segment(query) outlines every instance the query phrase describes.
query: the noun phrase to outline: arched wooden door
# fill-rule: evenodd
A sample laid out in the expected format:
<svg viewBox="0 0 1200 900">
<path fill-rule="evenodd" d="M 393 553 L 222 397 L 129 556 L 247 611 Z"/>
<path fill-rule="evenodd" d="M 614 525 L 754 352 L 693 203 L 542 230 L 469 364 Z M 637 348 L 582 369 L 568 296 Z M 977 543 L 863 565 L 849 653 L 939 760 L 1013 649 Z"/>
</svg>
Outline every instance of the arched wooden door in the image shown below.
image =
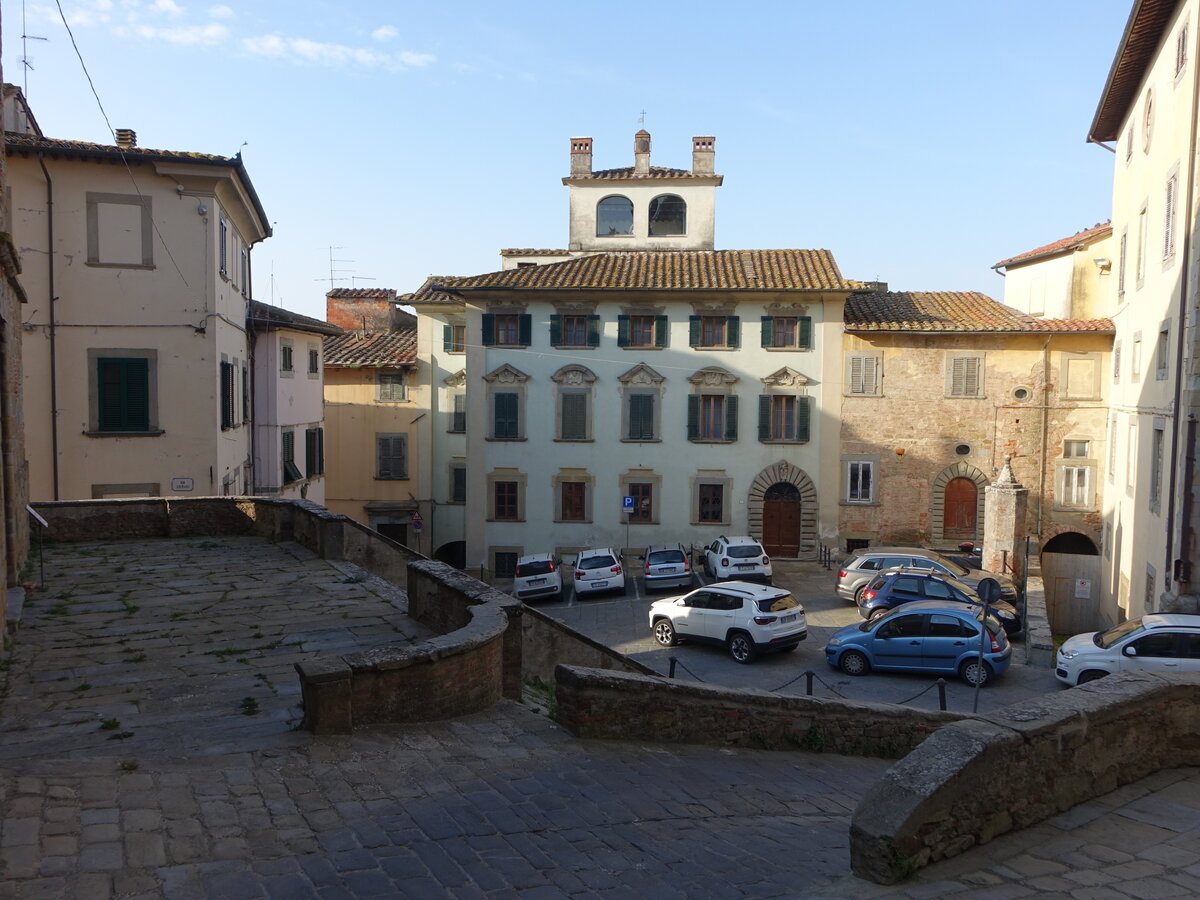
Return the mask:
<svg viewBox="0 0 1200 900">
<path fill-rule="evenodd" d="M 976 536 L 978 497 L 978 487 L 972 479 L 964 477 L 955 477 L 947 483 L 944 490 L 944 504 L 943 535 L 946 540 L 973 540 Z"/>
<path fill-rule="evenodd" d="M 763 546 L 769 556 L 796 557 L 800 554 L 801 532 L 801 493 L 795 485 L 780 481 L 768 488 L 764 495 L 762 540 Z"/>
</svg>

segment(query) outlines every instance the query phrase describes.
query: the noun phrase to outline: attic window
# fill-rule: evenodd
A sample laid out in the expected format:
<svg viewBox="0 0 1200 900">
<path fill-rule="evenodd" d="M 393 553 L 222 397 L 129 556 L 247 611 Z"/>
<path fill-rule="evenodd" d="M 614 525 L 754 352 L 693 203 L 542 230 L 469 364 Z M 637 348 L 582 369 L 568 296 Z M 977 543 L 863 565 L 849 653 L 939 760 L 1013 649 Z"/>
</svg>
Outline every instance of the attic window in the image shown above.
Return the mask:
<svg viewBox="0 0 1200 900">
<path fill-rule="evenodd" d="M 601 199 L 597 205 L 596 224 L 596 236 L 629 235 L 633 233 L 633 204 L 628 198 L 621 196 L 612 196 Z"/>
<path fill-rule="evenodd" d="M 686 204 L 683 199 L 675 195 L 663 195 L 652 199 L 649 208 L 649 236 L 678 235 L 686 234 Z"/>
</svg>

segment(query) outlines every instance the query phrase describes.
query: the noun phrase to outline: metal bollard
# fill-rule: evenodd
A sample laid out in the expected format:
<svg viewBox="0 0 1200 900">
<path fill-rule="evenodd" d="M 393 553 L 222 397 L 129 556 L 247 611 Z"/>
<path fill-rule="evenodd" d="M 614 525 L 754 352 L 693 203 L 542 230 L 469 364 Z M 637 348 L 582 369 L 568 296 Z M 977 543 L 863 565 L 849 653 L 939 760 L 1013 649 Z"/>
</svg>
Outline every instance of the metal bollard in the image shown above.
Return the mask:
<svg viewBox="0 0 1200 900">
<path fill-rule="evenodd" d="M 946 701 L 946 681 L 940 677 L 936 682 L 938 688 L 939 704 L 941 710 L 945 712 L 947 708 Z"/>
<path fill-rule="evenodd" d="M 804 674 L 806 678 L 806 694 L 811 697 L 813 693 L 813 682 L 816 674 L 811 670 L 806 670 Z"/>
<path fill-rule="evenodd" d="M 669 658 L 669 678 L 674 679 L 676 670 L 677 661 L 676 657 L 673 656 Z M 943 704 L 943 709 L 945 708 Z"/>
</svg>

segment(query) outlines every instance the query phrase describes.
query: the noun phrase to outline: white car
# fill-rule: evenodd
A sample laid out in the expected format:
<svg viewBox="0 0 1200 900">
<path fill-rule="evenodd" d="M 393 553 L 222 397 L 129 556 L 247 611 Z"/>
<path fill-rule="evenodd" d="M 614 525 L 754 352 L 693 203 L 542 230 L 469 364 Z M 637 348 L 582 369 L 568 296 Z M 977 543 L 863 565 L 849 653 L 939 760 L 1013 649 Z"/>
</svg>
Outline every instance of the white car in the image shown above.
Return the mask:
<svg viewBox="0 0 1200 900">
<path fill-rule="evenodd" d="M 522 600 L 538 598 L 558 597 L 562 591 L 562 577 L 554 558 L 548 553 L 526 555 L 518 559 L 514 579 L 513 596 Z"/>
<path fill-rule="evenodd" d="M 705 568 L 707 573 L 717 580 L 732 579 L 744 579 L 760 580 L 770 585 L 772 578 L 772 569 L 770 559 L 761 544 L 756 539 L 747 535 L 730 537 L 722 535 L 706 548 L 705 557 Z"/>
<path fill-rule="evenodd" d="M 1192 673 L 1200 672 L 1200 616 L 1181 614 L 1149 614 L 1128 620 L 1106 631 L 1076 635 L 1063 643 L 1057 654 L 1055 673 L 1059 681 L 1072 686 L 1088 682 L 1119 671 L 1142 671 L 1167 674 L 1174 672 Z"/>
<path fill-rule="evenodd" d="M 668 648 L 683 640 L 723 645 L 736 662 L 751 663 L 759 653 L 792 650 L 808 636 L 804 609 L 788 590 L 738 581 L 732 581 L 703 587 L 685 595 L 657 600 L 649 607 L 649 623 L 657 643 Z"/>
<path fill-rule="evenodd" d="M 581 599 L 584 595 L 606 591 L 624 591 L 625 580 L 619 554 L 611 548 L 595 548 L 580 551 L 577 556 L 574 574 L 575 595 Z"/>
</svg>

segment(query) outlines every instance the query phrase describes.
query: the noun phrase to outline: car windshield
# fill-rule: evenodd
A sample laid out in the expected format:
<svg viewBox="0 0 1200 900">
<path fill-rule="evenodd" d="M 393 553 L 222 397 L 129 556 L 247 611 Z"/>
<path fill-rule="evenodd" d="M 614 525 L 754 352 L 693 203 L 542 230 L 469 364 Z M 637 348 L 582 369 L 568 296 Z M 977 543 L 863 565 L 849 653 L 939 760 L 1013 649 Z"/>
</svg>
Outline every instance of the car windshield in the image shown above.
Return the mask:
<svg viewBox="0 0 1200 900">
<path fill-rule="evenodd" d="M 681 563 L 685 561 L 685 556 L 680 549 L 656 551 L 650 553 L 647 558 L 647 565 L 676 564 Z"/>
<path fill-rule="evenodd" d="M 970 574 L 970 569 L 950 559 L 940 556 L 931 558 L 957 576 L 960 577 Z"/>
<path fill-rule="evenodd" d="M 758 545 L 753 544 L 749 545 L 732 545 L 728 547 L 726 552 L 729 557 L 734 558 L 743 559 L 763 555 L 763 549 Z"/>
<path fill-rule="evenodd" d="M 781 612 L 795 608 L 800 605 L 791 594 L 777 597 L 761 599 L 756 601 L 757 608 L 761 612 Z"/>
<path fill-rule="evenodd" d="M 1106 649 L 1128 636 L 1144 630 L 1143 620 L 1139 617 L 1122 623 L 1107 631 L 1096 633 L 1093 638 L 1094 642 L 1098 647 Z"/>
<path fill-rule="evenodd" d="M 615 565 L 615 559 L 610 555 L 604 554 L 587 557 L 579 560 L 577 568 L 585 570 L 599 569 Z"/>
<path fill-rule="evenodd" d="M 531 576 L 544 575 L 554 571 L 554 566 L 552 562 L 548 560 L 539 560 L 517 565 L 516 577 L 527 577 Z"/>
</svg>

